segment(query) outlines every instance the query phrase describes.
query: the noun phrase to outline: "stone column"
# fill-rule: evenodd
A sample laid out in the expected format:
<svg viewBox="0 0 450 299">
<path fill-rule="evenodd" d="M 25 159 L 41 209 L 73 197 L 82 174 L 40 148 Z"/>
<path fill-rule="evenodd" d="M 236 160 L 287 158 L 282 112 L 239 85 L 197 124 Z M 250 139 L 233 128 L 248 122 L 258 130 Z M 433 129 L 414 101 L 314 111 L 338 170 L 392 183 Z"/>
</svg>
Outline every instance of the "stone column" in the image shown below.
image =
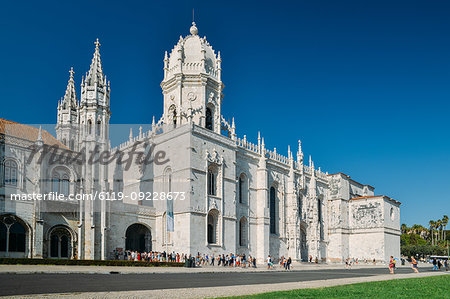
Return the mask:
<svg viewBox="0 0 450 299">
<path fill-rule="evenodd" d="M 289 256 L 294 260 L 300 260 L 299 247 L 300 242 L 299 237 L 300 236 L 299 232 L 300 230 L 298 218 L 298 209 L 297 198 L 295 190 L 294 181 L 294 174 L 293 161 L 290 156 L 290 167 L 289 176 L 287 182 L 287 217 L 286 221 L 287 225 L 287 233 L 289 247 L 288 252 Z"/>
<path fill-rule="evenodd" d="M 263 146 L 262 151 L 257 171 L 257 201 L 256 218 L 257 234 L 256 238 L 257 242 L 256 251 L 256 256 L 258 263 L 263 263 L 267 257 L 269 253 L 269 225 L 270 219 L 269 219 L 268 196 L 268 172 L 266 166 L 266 159 L 265 154 L 264 143 Z"/>
</svg>

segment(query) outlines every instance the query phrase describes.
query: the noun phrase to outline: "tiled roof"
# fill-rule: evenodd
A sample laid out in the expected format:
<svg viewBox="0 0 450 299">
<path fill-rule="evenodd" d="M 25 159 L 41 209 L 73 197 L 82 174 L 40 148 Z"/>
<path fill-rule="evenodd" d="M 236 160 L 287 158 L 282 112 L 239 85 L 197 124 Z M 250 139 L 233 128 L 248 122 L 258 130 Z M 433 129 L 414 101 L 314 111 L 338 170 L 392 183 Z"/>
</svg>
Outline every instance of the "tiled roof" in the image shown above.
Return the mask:
<svg viewBox="0 0 450 299">
<path fill-rule="evenodd" d="M 10 136 L 34 142 L 37 140 L 39 132 L 39 128 L 27 125 L 22 124 L 4 119 L 0 118 L 0 133 L 6 136 Z M 42 134 L 43 142 L 47 145 L 51 146 L 55 145 L 64 149 L 68 149 L 64 144 L 59 141 L 49 133 L 45 130 L 41 130 Z"/>
</svg>

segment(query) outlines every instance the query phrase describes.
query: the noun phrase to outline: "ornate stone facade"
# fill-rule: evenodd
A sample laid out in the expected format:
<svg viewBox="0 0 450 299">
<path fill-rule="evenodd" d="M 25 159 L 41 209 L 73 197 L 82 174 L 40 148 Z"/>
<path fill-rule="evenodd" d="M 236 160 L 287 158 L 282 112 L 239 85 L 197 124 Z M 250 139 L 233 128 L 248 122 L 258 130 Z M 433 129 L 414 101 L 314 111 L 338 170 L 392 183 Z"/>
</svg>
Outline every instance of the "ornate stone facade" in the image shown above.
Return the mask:
<svg viewBox="0 0 450 299">
<path fill-rule="evenodd" d="M 384 196 L 375 196 L 373 187 L 361 184 L 342 173 L 328 174 L 315 167 L 312 159 L 305 165 L 300 141 L 295 154 L 289 148 L 287 157 L 266 148 L 264 138 L 258 133 L 256 144 L 238 136 L 234 118 L 229 123 L 221 114 L 223 95 L 221 55 L 215 52 L 206 39 L 199 36 L 194 22 L 187 37 L 181 37 L 171 52 L 164 57 L 164 78 L 161 84 L 164 98 L 164 111 L 159 121 L 153 120 L 150 130 L 134 136 L 131 130 L 128 140 L 116 148 L 111 148 L 109 140 L 110 100 L 110 85 L 104 74 L 100 57 L 100 45 L 97 39 L 90 70 L 82 80 L 80 98 L 78 102 L 72 69 L 65 95 L 58 104 L 57 141 L 45 131 L 25 126 L 30 133 L 26 138 L 7 126 L 24 126 L 5 121 L 0 135 L 2 175 L 0 194 L 0 224 L 4 238 L 11 241 L 11 222 L 23 226 L 24 251 L 9 250 L 9 244 L 0 249 L 0 256 L 13 256 L 103 259 L 113 258 L 113 250 L 128 249 L 167 251 L 192 254 L 201 253 L 242 253 L 255 255 L 260 263 L 269 255 L 274 257 L 289 256 L 298 261 L 310 258 L 339 263 L 350 257 L 386 261 L 390 255 L 400 256 L 400 233 L 399 202 Z M 103 165 L 86 163 L 75 167 L 63 164 L 49 167 L 49 163 L 37 163 L 38 155 L 29 163 L 25 163 L 31 155 L 30 145 L 41 144 L 56 144 L 62 154 L 68 149 L 73 152 L 98 150 L 125 153 L 132 151 L 150 152 L 149 143 L 154 145 L 153 152 L 164 151 L 169 161 L 161 165 L 131 165 L 129 169 L 119 164 Z M 122 192 L 126 197 L 121 201 L 86 201 L 64 203 L 60 212 L 44 202 L 15 202 L 8 199 L 12 193 L 48 193 L 57 189 L 64 193 L 93 194 L 100 192 Z M 134 200 L 132 194 L 140 193 L 182 192 L 184 200 Z M 11 184 L 11 168 L 6 161 L 15 161 L 17 183 Z M 173 210 L 173 232 L 167 224 Z M 5 169 L 9 171 L 7 181 Z"/>
</svg>

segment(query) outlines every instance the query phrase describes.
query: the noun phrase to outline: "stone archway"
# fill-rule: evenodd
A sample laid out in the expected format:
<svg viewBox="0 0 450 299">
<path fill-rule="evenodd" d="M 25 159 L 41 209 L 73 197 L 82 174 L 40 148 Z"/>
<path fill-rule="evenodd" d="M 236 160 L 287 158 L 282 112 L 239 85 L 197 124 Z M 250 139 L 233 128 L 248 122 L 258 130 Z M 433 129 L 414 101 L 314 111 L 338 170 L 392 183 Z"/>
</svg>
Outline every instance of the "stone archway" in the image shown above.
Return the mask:
<svg viewBox="0 0 450 299">
<path fill-rule="evenodd" d="M 64 225 L 57 225 L 49 230 L 48 237 L 48 256 L 51 258 L 70 259 L 74 258 L 76 238 L 73 233 L 69 228 Z"/>
<path fill-rule="evenodd" d="M 151 232 L 149 228 L 142 224 L 136 223 L 129 226 L 126 231 L 126 235 L 125 250 L 129 250 L 133 251 L 144 252 L 152 251 L 152 241 Z"/>
<path fill-rule="evenodd" d="M 27 223 L 20 218 L 15 215 L 9 214 L 0 215 L 0 257 L 9 257 L 18 258 L 31 257 L 30 252 L 31 236 L 32 232 L 30 228 Z"/>
</svg>

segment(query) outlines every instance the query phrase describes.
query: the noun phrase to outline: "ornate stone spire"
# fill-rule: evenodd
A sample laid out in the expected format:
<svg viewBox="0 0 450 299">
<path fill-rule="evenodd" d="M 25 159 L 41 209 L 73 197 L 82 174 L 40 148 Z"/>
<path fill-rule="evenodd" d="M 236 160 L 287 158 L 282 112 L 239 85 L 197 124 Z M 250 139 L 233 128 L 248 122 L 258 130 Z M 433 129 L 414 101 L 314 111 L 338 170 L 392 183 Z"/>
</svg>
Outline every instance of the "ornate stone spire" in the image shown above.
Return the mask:
<svg viewBox="0 0 450 299">
<path fill-rule="evenodd" d="M 96 42 L 94 42 L 95 46 L 95 50 L 94 53 L 88 74 L 86 76 L 85 80 L 86 84 L 92 86 L 96 83 L 99 85 L 103 85 L 106 83 L 106 79 L 103 74 L 102 64 L 101 62 L 100 47 L 101 45 L 98 38 L 97 37 Z"/>
<path fill-rule="evenodd" d="M 312 160 L 311 155 L 309 161 L 310 159 L 309 165 L 311 173 L 311 176 L 310 185 L 308 189 L 309 193 L 308 191 L 309 196 L 311 199 L 315 199 L 317 195 L 316 188 L 316 178 L 314 166 L 314 162 Z"/>
<path fill-rule="evenodd" d="M 76 109 L 77 105 L 77 97 L 75 88 L 74 75 L 73 67 L 72 66 L 69 72 L 70 76 L 68 83 L 62 103 L 63 105 L 63 109 L 65 108 L 66 109 L 71 108 Z"/>
<path fill-rule="evenodd" d="M 301 144 L 301 140 L 298 140 L 298 148 L 297 157 L 297 161 L 299 164 L 303 164 L 303 154 Z"/>
<path fill-rule="evenodd" d="M 38 136 L 35 143 L 39 146 L 42 146 L 43 144 L 42 130 L 41 126 L 39 127 Z"/>
</svg>

